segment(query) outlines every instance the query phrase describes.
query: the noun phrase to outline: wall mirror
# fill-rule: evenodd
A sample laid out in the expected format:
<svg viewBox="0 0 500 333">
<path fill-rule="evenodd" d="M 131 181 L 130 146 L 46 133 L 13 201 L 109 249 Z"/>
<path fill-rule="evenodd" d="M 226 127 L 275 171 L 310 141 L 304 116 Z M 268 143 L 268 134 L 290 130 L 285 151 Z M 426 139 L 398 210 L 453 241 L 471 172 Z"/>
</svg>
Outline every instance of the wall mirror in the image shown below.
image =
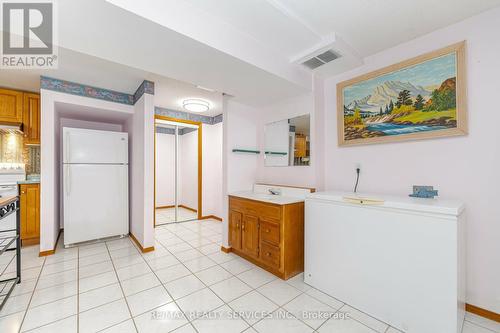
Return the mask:
<svg viewBox="0 0 500 333">
<path fill-rule="evenodd" d="M 265 166 L 308 166 L 310 163 L 310 114 L 300 116 L 271 123 L 265 125 L 265 141 L 264 139 Z"/>
</svg>

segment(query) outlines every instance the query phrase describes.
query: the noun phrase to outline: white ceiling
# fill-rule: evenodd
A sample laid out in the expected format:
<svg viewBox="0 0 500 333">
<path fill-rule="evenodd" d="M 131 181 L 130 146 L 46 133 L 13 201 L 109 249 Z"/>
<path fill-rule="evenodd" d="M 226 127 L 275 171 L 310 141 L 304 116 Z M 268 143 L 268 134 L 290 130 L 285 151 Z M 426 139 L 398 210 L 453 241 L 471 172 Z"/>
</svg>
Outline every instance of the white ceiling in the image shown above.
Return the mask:
<svg viewBox="0 0 500 333">
<path fill-rule="evenodd" d="M 289 82 L 302 91 L 311 90 L 311 73 L 296 63 L 308 55 L 316 55 L 326 48 L 332 47 L 342 55 L 340 59 L 323 66 L 314 72 L 323 75 L 333 75 L 360 65 L 367 56 L 459 21 L 499 5 L 499 0 L 332 0 L 144 0 L 108 0 L 106 1 L 168 29 L 254 66 Z M 219 73 L 224 80 L 217 82 L 217 88 L 250 103 L 260 99 L 268 101 L 282 98 L 292 93 L 289 86 L 280 94 L 268 91 L 250 76 L 226 86 L 226 76 L 241 77 L 227 69 Z M 238 88 L 249 81 L 258 93 L 247 97 L 248 91 Z M 222 60 L 219 56 L 205 60 L 209 63 L 216 63 L 215 58 Z"/>
<path fill-rule="evenodd" d="M 187 98 L 200 98 L 206 100 L 210 103 L 210 110 L 202 115 L 213 116 L 222 114 L 222 94 L 218 92 L 211 92 L 197 88 L 195 85 L 179 81 L 130 67 L 59 47 L 59 57 L 58 70 L 1 70 L 0 81 L 0 87 L 6 87 L 28 91 L 38 91 L 40 87 L 40 75 L 48 76 L 55 78 L 113 90 L 126 93 L 133 94 L 145 78 L 155 82 L 155 106 L 161 107 L 173 110 L 184 111 L 181 101 Z"/>
<path fill-rule="evenodd" d="M 147 78 L 155 83 L 155 106 L 158 106 L 169 109 L 182 111 L 186 111 L 182 106 L 182 101 L 186 99 L 193 98 L 202 99 L 208 101 L 210 106 L 210 110 L 199 114 L 212 117 L 217 115 L 222 114 L 222 93 L 218 92 L 212 92 L 198 88 L 195 85 L 155 75 L 152 75 Z"/>
<path fill-rule="evenodd" d="M 500 5 L 500 1 L 496 0 L 316 0 L 312 1 L 296 0 L 269 0 L 269 2 L 279 1 L 292 11 L 296 13 L 321 36 L 334 32 L 355 49 L 363 57 L 367 56 L 460 21 L 464 19 Z"/>
<path fill-rule="evenodd" d="M 459 21 L 486 10 L 500 5 L 499 0 L 381 0 L 237 0 L 184 0 L 222 20 L 286 57 L 291 57 L 313 46 L 332 33 L 336 33 L 363 57 L 367 56 Z M 113 2 L 123 2 L 128 0 L 113 0 Z"/>
<path fill-rule="evenodd" d="M 58 53 L 58 68 L 53 70 L 32 69 L 28 70 L 11 70 L 1 69 L 0 82 L 0 86 L 30 91 L 38 91 L 40 88 L 40 75 L 42 75 L 103 88 L 111 89 L 116 91 L 128 93 L 134 93 L 137 88 L 144 79 L 147 72 L 135 69 L 130 67 L 63 48 L 59 48 Z"/>
<path fill-rule="evenodd" d="M 197 89 L 196 84 L 233 95 L 236 101 L 255 106 L 265 105 L 312 90 L 312 73 L 293 62 L 320 48 L 332 45 L 342 51 L 344 57 L 322 67 L 329 67 L 328 76 L 346 70 L 362 63 L 364 57 L 500 5 L 499 0 L 271 0 L 73 0 L 58 2 L 60 65 L 58 71 L 1 71 L 0 85 L 32 90 L 38 89 L 37 75 L 41 74 L 131 93 L 143 79 L 155 80 L 157 87 L 156 105 L 179 110 L 178 101 L 186 96 L 207 98 L 214 104 L 213 114 L 220 113 L 220 92 L 214 95 Z"/>
<path fill-rule="evenodd" d="M 59 2 L 59 45 L 68 49 L 125 65 L 158 75 L 211 88 L 232 95 L 241 102 L 255 105 L 266 104 L 284 98 L 294 96 L 310 89 L 311 83 L 310 75 L 302 77 L 302 86 L 296 82 L 257 67 L 247 62 L 146 19 L 101 0 L 74 0 Z M 159 10 L 157 14 L 167 13 L 174 16 L 178 13 L 178 18 L 184 18 L 184 14 L 176 11 L 176 4 L 183 2 L 172 1 L 171 6 L 166 10 Z M 164 4 L 159 0 L 134 2 L 146 4 L 150 2 L 157 4 Z M 152 4 L 151 9 L 157 9 Z"/>
</svg>

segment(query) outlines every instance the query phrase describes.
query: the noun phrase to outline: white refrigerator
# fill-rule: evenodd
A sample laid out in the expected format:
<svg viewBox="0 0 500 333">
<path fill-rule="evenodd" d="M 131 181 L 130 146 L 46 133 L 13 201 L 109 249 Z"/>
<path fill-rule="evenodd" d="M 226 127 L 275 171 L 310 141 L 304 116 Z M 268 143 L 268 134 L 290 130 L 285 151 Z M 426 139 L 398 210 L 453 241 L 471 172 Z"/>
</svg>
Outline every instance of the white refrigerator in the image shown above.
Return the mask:
<svg viewBox="0 0 500 333">
<path fill-rule="evenodd" d="M 71 128 L 63 127 L 63 182 L 62 187 L 63 193 L 64 245 L 66 246 L 87 241 L 129 234 L 128 156 L 128 133 Z"/>
</svg>

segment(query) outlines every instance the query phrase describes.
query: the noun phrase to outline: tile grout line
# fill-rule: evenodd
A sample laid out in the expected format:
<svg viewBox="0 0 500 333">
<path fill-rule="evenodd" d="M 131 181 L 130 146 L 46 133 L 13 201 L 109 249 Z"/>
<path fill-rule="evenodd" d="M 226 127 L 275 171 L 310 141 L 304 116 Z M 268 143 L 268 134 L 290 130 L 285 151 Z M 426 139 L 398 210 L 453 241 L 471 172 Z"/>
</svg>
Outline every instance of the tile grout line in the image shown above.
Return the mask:
<svg viewBox="0 0 500 333">
<path fill-rule="evenodd" d="M 151 270 L 151 265 L 150 267 L 149 262 L 150 261 L 146 260 L 142 255 L 141 260 L 142 258 L 143 262 L 147 262 L 146 263 Z M 205 268 L 208 269 L 212 267 L 221 266 L 216 262 L 215 261 L 214 266 L 209 267 Z M 190 324 L 191 322 L 188 318 L 188 322 L 186 325 L 182 325 L 181 327 L 188 325 L 189 322 Z M 190 275 L 194 275 L 196 274 L 192 271 L 188 269 L 191 273 Z M 123 323 L 121 322 L 119 323 L 117 323 L 109 327 L 112 327 L 121 323 Z M 171 255 L 174 255 L 167 250 L 169 249 L 164 249 Z M 232 273 L 229 272 L 230 275 L 231 273 L 231 277 L 228 278 L 231 278 L 233 276 Z M 227 304 L 227 303 L 222 300 L 223 304 Z M 202 257 L 208 255 L 206 255 L 202 253 Z M 202 284 L 206 286 L 206 284 L 201 281 Z M 63 319 L 56 320 L 59 321 L 67 318 L 63 318 Z M 197 258 L 193 258 L 193 260 L 199 259 Z M 115 269 L 115 274 L 117 274 L 116 271 L 116 266 Z M 48 324 L 42 325 L 44 326 L 49 324 L 51 323 L 46 323 Z M 108 247 L 108 252 L 110 255 L 109 249 Z M 128 265 L 127 267 L 131 266 L 132 265 Z M 97 288 L 96 288 L 92 290 L 99 289 Z M 199 279 L 196 275 L 195 277 Z M 151 271 L 154 273 L 154 270 Z M 221 268 L 225 270 L 225 269 L 221 267 Z M 182 296 L 184 297 L 188 296 L 186 295 L 187 296 Z M 198 252 L 200 251 L 198 250 L 197 250 Z M 170 267 L 174 265 L 169 266 Z M 162 257 L 157 257 L 160 258 Z M 95 274 L 98 275 L 100 274 Z M 68 296 L 71 297 L 73 296 Z M 201 258 L 200 256 L 199 258 Z M 183 266 L 185 266 L 184 264 Z M 202 269 L 201 271 L 203 271 Z M 57 274 L 56 272 L 55 274 Z M 211 289 L 210 287 L 209 289 Z M 107 329 L 106 327 L 105 329 Z M 167 292 L 168 294 L 168 291 Z"/>
<path fill-rule="evenodd" d="M 77 272 L 78 280 L 77 278 L 78 287 L 78 291 L 77 295 L 79 295 L 79 251 L 77 254 Z M 71 315 L 71 316 L 59 319 L 53 322 L 47 323 L 39 327 L 41 327 L 46 326 L 59 321 L 72 317 L 74 315 Z M 58 261 L 49 265 L 56 265 L 65 262 L 70 261 L 76 259 L 67 259 L 69 260 L 64 260 Z M 54 275 L 62 273 L 67 271 L 71 271 L 73 269 L 69 269 L 64 271 L 52 273 L 45 276 L 43 278 L 48 277 L 50 277 L 50 275 Z M 73 297 L 75 295 L 71 295 L 71 296 L 64 297 L 54 301 L 41 304 L 39 306 L 47 304 L 58 301 L 62 299 Z M 38 267 L 40 267 L 40 271 L 38 274 L 38 278 L 42 278 L 42 276 L 44 262 L 43 264 Z M 56 284 L 58 285 L 50 286 L 39 290 L 43 290 L 48 288 L 52 288 L 57 286 L 61 284 Z M 108 272 L 102 272 L 104 273 L 96 274 L 95 274 L 91 276 L 95 276 L 106 273 Z M 217 262 L 215 262 L 213 267 L 218 266 Z M 73 280 L 71 281 L 67 281 L 63 283 L 62 284 L 66 283 L 73 282 Z M 123 267 L 123 268 L 128 267 L 134 265 L 132 264 L 133 265 L 128 265 Z M 91 289 L 93 290 L 98 289 L 105 286 L 100 286 L 102 287 Z M 190 270 L 189 271 L 193 274 L 191 275 L 195 275 L 195 273 Z M 201 252 L 202 256 L 206 256 L 203 252 L 202 254 Z M 146 262 L 150 268 L 149 263 L 149 262 L 146 261 Z M 121 323 L 117 323 L 117 324 L 110 326 L 111 327 Z M 167 249 L 164 249 L 168 252 L 172 255 Z M 141 257 L 144 263 L 144 257 Z M 32 291 L 32 297 L 35 291 Z M 28 293 L 23 293 L 23 295 L 29 293 L 31 292 L 26 292 Z M 207 243 L 209 244 L 201 245 L 204 246 L 212 243 Z M 108 247 L 108 254 L 110 254 L 109 249 Z M 198 258 L 193 258 L 194 261 Z M 210 267 L 205 268 L 209 270 Z M 79 299 L 79 296 L 77 296 L 77 299 Z M 32 267 L 35 268 L 39 268 L 37 267 Z M 120 258 L 116 258 L 114 259 L 118 259 Z M 116 269 L 115 267 L 115 271 L 116 273 Z M 77 315 L 79 316 L 79 312 Z M 45 263 L 45 258 L 44 261 Z"/>
<path fill-rule="evenodd" d="M 137 333 L 138 331 L 137 326 L 134 319 L 132 312 L 128 303 L 127 298 L 125 294 L 115 266 L 107 243 L 105 241 L 105 245 L 108 252 L 109 257 L 110 255 L 112 265 L 113 265 L 114 272 L 119 284 L 121 290 L 123 295 L 123 297 L 129 311 L 130 317 L 131 318 L 135 329 Z M 110 326 L 103 329 L 109 328 L 114 326 L 116 325 L 112 325 Z"/>
<path fill-rule="evenodd" d="M 22 327 L 26 318 L 28 310 L 29 310 L 30 306 L 31 303 L 39 281 L 41 273 L 42 273 L 46 260 L 46 258 L 44 258 L 40 271 L 36 280 L 34 288 L 32 293 L 31 294 L 30 299 L 28 303 L 20 325 L 19 328 L 18 332 L 21 332 Z"/>
<path fill-rule="evenodd" d="M 46 261 L 45 257 L 44 260 L 39 274 L 40 274 L 39 278 L 37 280 L 29 302 L 28 307 L 26 310 L 26 314 L 29 309 L 29 303 L 30 305 L 35 292 L 39 290 L 44 290 L 50 288 L 56 287 L 63 284 L 71 282 L 74 282 L 74 280 L 65 282 L 66 283 L 58 284 L 53 286 L 40 289 L 37 290 L 36 288 L 38 285 L 39 280 L 44 277 L 41 276 L 42 271 L 45 266 L 45 259 Z M 76 315 L 74 314 L 73 314 L 66 317 L 58 319 L 57 320 L 46 323 L 40 326 L 37 326 L 25 332 L 31 332 L 39 328 L 43 328 L 44 327 L 52 324 L 72 317 Z M 35 309 L 41 306 L 42 306 L 56 302 L 61 300 L 70 298 L 76 296 L 78 297 L 76 293 L 76 295 L 72 295 L 60 298 L 46 303 L 40 304 L 31 308 L 31 309 Z M 21 330 L 22 325 L 24 322 L 24 317 L 20 328 Z M 52 274 L 50 274 L 46 276 L 50 276 Z M 56 274 L 58 273 L 53 273 Z M 78 302 L 77 305 L 78 307 Z"/>
<path fill-rule="evenodd" d="M 240 272 L 236 274 L 229 272 L 232 276 L 226 279 L 220 281 L 210 286 L 206 285 L 203 281 L 199 280 L 209 289 L 218 297 L 219 297 L 224 304 L 221 307 L 225 305 L 231 309 L 231 310 L 235 311 L 230 305 L 229 303 L 241 298 L 245 296 L 254 291 L 270 301 L 272 303 L 279 307 L 271 313 L 275 313 L 277 311 L 281 309 L 292 315 L 296 319 L 312 329 L 315 330 L 315 329 L 305 322 L 295 316 L 295 315 L 282 307 L 284 306 L 300 296 L 307 292 L 301 290 L 290 284 L 285 281 L 284 282 L 291 287 L 299 291 L 301 293 L 296 296 L 281 306 L 261 293 L 258 289 L 277 280 L 275 279 L 265 283 L 258 287 L 254 288 L 238 277 L 238 275 L 253 269 L 254 267 Z M 250 291 L 239 296 L 233 299 L 228 303 L 221 299 L 217 293 L 210 287 L 214 285 L 232 278 L 232 277 L 236 277 L 239 281 L 250 287 Z M 261 319 L 251 325 L 245 318 L 240 318 L 254 330 L 256 328 L 252 327 L 264 319 Z M 328 305 L 323 303 L 325 305 L 335 310 L 334 314 L 340 310 L 335 309 Z M 217 263 L 217 266 L 221 267 L 222 269 L 226 270 L 224 267 Z M 194 275 L 199 279 L 195 274 L 184 265 Z M 183 296 L 184 297 L 188 296 L 196 292 Z M 323 324 L 329 320 L 328 318 L 327 320 L 321 324 Z M 207 254 L 203 256 L 208 257 Z M 218 306 L 215 310 L 220 308 Z M 234 260 L 238 258 L 232 259 Z M 208 269 L 212 267 L 206 268 Z M 184 264 L 183 262 L 180 263 Z"/>
<path fill-rule="evenodd" d="M 225 306 L 229 307 L 230 309 L 234 311 L 234 309 L 227 303 L 208 285 L 203 281 L 193 272 L 186 266 L 184 264 L 178 257 L 176 257 L 187 270 L 190 271 L 193 276 L 198 279 L 201 283 L 221 300 L 223 304 L 219 307 L 217 307 L 214 309 L 209 311 L 213 311 Z M 232 276 L 226 279 L 225 279 L 213 284 L 212 286 L 221 282 L 226 281 L 234 277 L 236 277 L 238 280 L 246 285 L 252 289 L 247 293 L 238 297 L 230 301 L 233 301 L 253 291 L 251 286 L 249 286 L 243 281 L 237 278 L 237 276 L 232 273 L 228 271 L 231 275 Z M 224 270 L 227 271 L 226 269 L 219 264 L 217 262 L 215 266 L 210 266 L 213 267 L 218 266 Z M 181 299 L 193 294 L 199 291 L 200 290 L 198 290 L 194 292 L 184 296 L 179 299 Z M 194 249 L 202 254 L 202 257 L 206 257 L 211 260 L 210 258 L 196 249 L 195 247 Z M 249 327 L 253 327 L 243 318 L 242 319 Z M 200 318 L 195 318 L 193 321 L 194 321 Z M 199 258 L 196 258 L 192 260 L 195 260 Z M 174 255 L 175 256 L 176 255 L 172 253 L 172 255 Z M 169 250 L 165 248 L 167 251 Z M 248 329 L 247 327 L 245 330 Z M 208 269 L 211 267 L 207 268 Z M 241 272 L 242 273 L 245 271 Z"/>
<path fill-rule="evenodd" d="M 253 264 L 249 269 L 233 274 L 221 265 L 239 258 L 233 258 L 227 261 L 221 262 L 216 261 L 208 256 L 218 253 L 216 252 L 206 254 L 200 251 L 200 248 L 210 245 L 217 245 L 217 243 L 206 237 L 200 236 L 200 238 L 212 241 L 209 243 L 197 246 L 193 244 L 203 244 L 200 242 L 196 243 L 196 238 L 187 241 L 183 238 L 179 237 L 176 233 L 165 228 L 167 232 L 175 237 L 181 242 L 176 244 L 186 244 L 190 246 L 190 249 L 184 250 L 177 253 L 177 254 L 195 249 L 200 255 L 200 256 L 186 260 L 181 260 L 174 254 L 168 250 L 163 242 L 155 237 L 155 240 L 160 248 L 166 251 L 165 255 L 162 255 L 158 257 L 147 257 L 142 254 L 135 248 L 141 258 L 141 263 L 146 263 L 151 272 L 126 279 L 128 280 L 151 273 L 159 280 L 160 280 L 156 272 L 157 270 L 167 269 L 173 266 L 180 264 L 190 272 L 188 275 L 171 280 L 165 283 L 161 282 L 160 283 L 166 290 L 165 284 L 193 275 L 204 286 L 212 292 L 222 301 L 222 305 L 212 310 L 214 311 L 224 306 L 228 306 L 230 309 L 235 310 L 228 304 L 245 296 L 254 291 L 270 301 L 272 303 L 278 306 L 272 313 L 280 310 L 288 312 L 297 320 L 312 328 L 306 323 L 284 308 L 288 304 L 304 294 L 336 311 L 332 314 L 338 313 L 342 307 L 350 305 L 334 298 L 332 298 L 343 304 L 337 310 L 328 304 L 308 293 L 311 290 L 318 290 L 313 288 L 303 291 L 303 288 L 300 289 L 288 282 L 284 281 L 287 285 L 296 289 L 301 293 L 280 306 L 257 290 L 258 289 L 277 280 L 276 279 L 269 281 L 255 288 L 249 284 L 250 289 L 251 290 L 227 302 L 224 301 L 218 294 L 213 291 L 212 287 L 217 284 L 235 277 L 244 284 L 248 285 L 239 275 L 259 267 Z M 36 291 L 55 287 L 61 284 L 59 284 L 41 289 L 37 289 L 41 279 L 66 272 L 71 270 L 71 269 L 42 276 L 46 267 L 69 261 L 74 259 L 69 259 L 55 262 L 47 265 L 45 258 L 41 265 L 37 267 L 30 267 L 30 269 L 36 269 L 40 267 L 40 270 L 35 279 L 29 279 L 28 282 L 35 280 L 35 285 L 33 290 L 19 295 L 31 294 L 28 306 L 24 311 L 24 315 L 21 324 L 20 331 L 26 317 Z M 216 267 L 225 271 L 227 271 L 230 276 L 222 280 L 216 282 L 209 285 L 200 279 L 197 274 Z M 175 264 L 155 270 L 152 269 L 150 261 L 162 258 L 166 256 L 171 256 L 177 259 L 179 262 Z M 214 266 L 207 267 L 195 272 L 194 270 L 187 268 L 186 263 L 205 258 L 214 262 Z M 77 286 L 78 290 L 77 295 L 77 323 L 79 323 L 79 299 L 80 293 L 79 286 L 80 278 L 79 274 L 80 268 L 79 262 L 80 258 L 79 248 L 77 251 Z M 197 331 L 192 322 L 201 318 L 197 317 L 192 320 L 186 316 L 187 320 L 187 323 L 176 328 L 176 330 L 182 327 L 189 325 L 196 331 Z M 372 316 L 354 308 L 352 308 L 375 320 L 388 326 L 384 331 L 385 332 L 394 327 L 373 317 Z M 132 255 L 115 258 L 110 258 L 113 270 L 116 276 L 118 276 L 118 270 L 114 264 L 114 259 L 118 260 Z M 183 236 L 191 238 L 190 233 L 196 233 L 196 230 L 191 229 L 183 226 L 180 231 L 184 234 L 184 231 L 189 231 L 189 233 Z M 249 327 L 244 330 L 247 330 L 251 328 L 256 329 L 253 327 L 264 319 L 259 320 L 252 325 L 251 325 L 243 318 L 241 318 Z M 72 314 L 71 316 L 59 319 L 53 322 L 47 323 L 41 326 L 37 326 L 35 329 L 49 325 L 55 322 L 64 320 L 73 316 Z M 319 330 L 324 325 L 333 319 L 329 318 L 322 322 L 315 331 Z M 376 330 L 353 317 L 350 318 L 372 330 Z M 62 299 L 73 297 L 74 296 L 67 296 L 54 301 L 38 305 L 37 307 L 61 300 Z M 112 250 L 110 250 L 107 243 L 105 243 L 107 254 L 111 257 Z M 121 324 L 129 319 L 123 321 L 112 325 L 103 329 L 104 330 L 117 325 Z M 471 324 L 477 327 L 481 327 L 488 330 L 490 329 L 474 323 L 467 320 Z M 180 299 L 184 298 L 203 289 L 203 288 L 183 296 Z M 135 264 L 128 264 L 120 268 L 121 269 L 133 266 L 140 263 Z M 102 274 L 109 273 L 108 271 L 88 276 L 89 277 L 96 276 Z M 108 286 L 106 285 L 86 291 L 87 292 Z M 122 293 L 128 306 L 129 306 L 125 296 L 122 287 Z M 122 281 L 118 278 L 118 282 L 121 286 Z M 100 263 L 94 263 L 86 266 L 96 265 Z M 171 297 L 173 302 L 177 305 L 177 302 Z M 134 294 L 146 291 L 145 289 Z M 129 241 L 131 245 L 134 248 L 134 244 Z M 67 281 L 62 284 L 72 282 L 73 281 Z M 157 286 L 149 288 L 147 290 L 158 287 Z M 134 320 L 133 321 L 137 331 L 137 327 Z M 124 248 L 115 249 L 116 251 L 126 248 Z M 201 229 L 197 232 L 201 234 Z M 9 264 L 13 259 L 11 257 Z M 167 293 L 171 296 L 170 294 L 167 289 Z M 114 302 L 114 301 L 106 303 L 107 304 Z M 178 308 L 183 311 L 179 306 Z M 247 261 L 241 258 L 241 260 Z M 130 308 L 129 311 L 131 313 Z"/>
<path fill-rule="evenodd" d="M 189 271 L 199 280 L 213 293 L 221 300 L 223 304 L 219 307 L 218 307 L 210 311 L 214 311 L 220 308 L 225 306 L 229 307 L 232 311 L 236 311 L 232 307 L 221 298 L 211 287 L 212 286 L 221 282 L 226 281 L 234 277 L 235 277 L 241 282 L 246 285 L 252 290 L 231 300 L 230 303 L 238 299 L 247 295 L 253 291 L 255 291 L 279 307 L 276 310 L 271 313 L 273 313 L 281 308 L 280 306 L 260 293 L 256 288 L 254 288 L 243 281 L 235 274 L 229 271 L 228 272 L 231 274 L 231 277 L 220 281 L 210 286 L 206 284 L 197 277 L 195 273 L 194 273 L 188 268 L 184 264 L 179 258 L 172 253 L 183 265 Z M 244 330 L 251 328 L 255 329 L 253 326 L 262 320 L 257 321 L 253 325 L 248 322 L 245 318 L 241 318 L 249 327 Z M 224 267 L 220 264 L 216 262 L 216 265 L 223 269 L 223 270 L 227 271 Z M 242 271 L 237 274 L 241 274 L 254 268 L 253 267 L 246 270 Z M 194 292 L 184 296 L 181 299 L 200 291 L 198 290 Z M 257 287 L 259 288 L 265 285 L 274 281 L 274 280 Z M 208 256 L 202 253 L 203 256 L 211 260 Z M 226 262 L 238 259 L 239 258 L 234 258 Z M 171 253 L 166 247 L 165 249 Z M 200 318 L 195 318 L 193 321 L 195 320 Z M 292 287 L 298 290 L 298 289 L 292 286 Z M 194 248 L 196 250 L 201 253 L 201 252 Z M 192 260 L 199 259 L 196 258 Z M 298 296 L 296 297 L 300 296 L 303 292 Z M 185 251 L 181 251 L 180 253 Z M 206 268 L 208 269 L 212 267 Z M 184 250 L 187 251 L 189 250 Z M 171 280 L 174 281 L 176 280 Z M 174 233 L 178 237 L 178 236 Z"/>
<path fill-rule="evenodd" d="M 87 293 L 99 289 L 111 286 L 111 285 L 118 284 L 118 282 L 114 282 L 109 284 L 108 284 L 95 288 L 90 289 L 82 293 Z M 100 305 L 94 306 L 82 312 L 83 313 L 111 303 L 118 301 L 119 300 L 113 300 Z M 99 332 L 120 324 L 131 319 L 131 318 L 125 320 L 108 327 L 99 330 Z M 113 271 L 114 270 L 111 270 L 106 272 L 100 273 L 90 276 L 88 277 L 94 277 L 103 274 L 109 273 Z M 129 295 L 130 296 L 134 295 L 141 292 L 139 292 Z M 145 290 L 149 290 L 155 287 L 152 287 Z M 122 267 L 124 268 L 132 266 L 131 264 L 130 266 Z M 123 280 L 123 281 L 127 281 L 131 279 L 125 279 L 127 280 Z M 63 297 L 65 298 L 60 298 L 62 299 L 67 298 L 69 297 Z M 146 275 L 149 274 L 148 272 Z M 139 275 L 142 276 L 144 275 Z M 68 296 L 71 297 L 73 296 Z"/>
<path fill-rule="evenodd" d="M 160 282 L 161 285 L 165 290 L 169 296 L 172 300 L 172 301 L 180 311 L 181 311 L 188 322 L 187 324 L 191 325 L 192 329 L 193 328 L 197 333 L 198 331 L 184 311 L 179 305 L 172 295 L 165 286 L 154 270 L 150 266 L 148 261 L 144 259 L 146 262 L 148 266 L 152 271 L 155 276 Z M 164 248 L 166 250 L 170 253 L 171 253 L 168 249 Z M 183 325 L 179 327 L 178 328 L 186 326 L 187 325 Z M 148 311 L 151 311 L 155 309 L 159 307 L 155 308 Z M 177 328 L 173 329 L 176 330 Z"/>
<path fill-rule="evenodd" d="M 284 308 L 285 305 L 288 304 L 297 298 L 306 293 L 302 291 L 295 287 L 290 285 L 292 287 L 301 292 L 300 293 L 300 294 L 294 297 L 290 300 L 282 305 L 277 304 L 272 300 L 265 295 L 261 293 L 258 289 L 262 287 L 275 281 L 277 280 L 273 280 L 262 285 L 257 288 L 255 288 L 255 292 L 256 292 L 273 303 L 274 304 L 278 306 L 278 308 L 272 312 L 270 313 L 274 313 L 277 311 L 281 309 L 289 313 L 295 318 L 307 326 L 313 329 L 313 331 L 316 330 L 300 319 L 298 318 L 292 313 Z M 264 317 L 253 324 L 252 327 L 263 320 L 264 320 Z"/>
</svg>

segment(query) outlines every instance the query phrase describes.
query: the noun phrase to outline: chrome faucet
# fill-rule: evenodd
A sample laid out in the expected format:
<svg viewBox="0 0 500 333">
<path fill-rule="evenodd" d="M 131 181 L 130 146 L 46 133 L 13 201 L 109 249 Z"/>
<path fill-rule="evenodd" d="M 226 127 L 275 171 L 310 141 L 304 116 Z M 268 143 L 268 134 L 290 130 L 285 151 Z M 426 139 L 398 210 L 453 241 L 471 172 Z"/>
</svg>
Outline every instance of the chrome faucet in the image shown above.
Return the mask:
<svg viewBox="0 0 500 333">
<path fill-rule="evenodd" d="M 269 193 L 272 195 L 281 195 L 281 189 L 268 189 Z"/>
</svg>

